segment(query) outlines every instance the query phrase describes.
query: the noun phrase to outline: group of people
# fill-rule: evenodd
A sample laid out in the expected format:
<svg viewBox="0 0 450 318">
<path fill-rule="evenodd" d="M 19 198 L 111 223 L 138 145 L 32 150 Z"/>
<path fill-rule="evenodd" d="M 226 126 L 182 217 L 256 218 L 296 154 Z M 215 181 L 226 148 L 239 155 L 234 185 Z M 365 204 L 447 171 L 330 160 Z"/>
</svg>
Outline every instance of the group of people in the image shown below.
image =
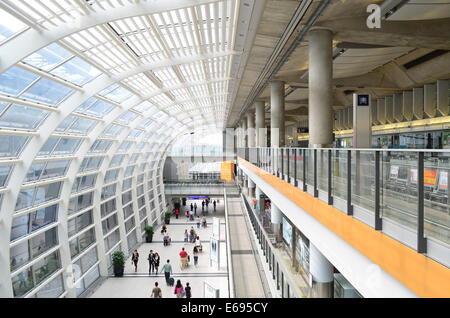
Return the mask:
<svg viewBox="0 0 450 318">
<path fill-rule="evenodd" d="M 153 274 L 164 273 L 167 286 L 174 286 L 174 293 L 179 298 L 185 297 L 190 299 L 192 296 L 191 288 L 188 282 L 184 287 L 179 279 L 174 285 L 174 279 L 170 277 L 173 273 L 169 258 L 159 272 L 160 261 L 160 257 L 158 253 L 150 250 L 147 259 L 149 263 L 149 275 Z M 202 250 L 202 247 L 199 236 L 192 226 L 189 231 L 185 228 L 185 242 L 193 243 L 194 244 L 192 252 L 195 266 L 198 266 L 199 254 Z M 200 228 L 200 226 L 207 227 L 207 223 L 204 212 L 202 218 L 196 215 L 197 205 L 196 203 L 190 203 L 190 211 L 187 211 L 186 215 L 190 220 L 194 221 L 194 215 L 197 216 L 197 228 Z M 190 261 L 190 256 L 183 246 L 183 248 L 179 253 L 181 265 L 181 268 L 187 266 Z M 163 245 L 165 246 L 170 245 L 171 239 L 168 233 L 167 225 L 163 225 L 161 232 L 163 236 Z M 151 293 L 151 298 L 162 298 L 162 291 L 157 281 Z M 134 265 L 136 273 L 139 259 L 139 254 L 137 250 L 135 250 L 132 255 L 132 264 Z M 205 211 L 210 203 L 210 199 L 202 200 L 202 211 Z M 180 212 L 178 208 L 174 210 L 177 220 Z M 214 200 L 212 203 L 215 211 L 218 201 Z"/>
<path fill-rule="evenodd" d="M 188 284 L 187 282 L 185 287 L 182 285 L 181 280 L 177 280 L 177 282 L 174 289 L 174 293 L 177 297 L 178 298 L 187 297 L 185 298 L 190 298 L 192 297 L 192 293 L 191 288 L 189 282 Z M 155 282 L 155 286 L 152 291 L 151 296 L 153 298 L 162 298 L 162 291 L 158 284 L 158 282 Z"/>
</svg>

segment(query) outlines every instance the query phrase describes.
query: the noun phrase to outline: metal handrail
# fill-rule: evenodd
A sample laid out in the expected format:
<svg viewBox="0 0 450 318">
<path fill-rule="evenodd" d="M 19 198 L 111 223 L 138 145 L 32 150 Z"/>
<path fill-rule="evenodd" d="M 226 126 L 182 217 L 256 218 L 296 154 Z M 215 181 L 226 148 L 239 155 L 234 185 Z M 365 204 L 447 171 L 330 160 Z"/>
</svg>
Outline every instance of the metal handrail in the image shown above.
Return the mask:
<svg viewBox="0 0 450 318">
<path fill-rule="evenodd" d="M 324 150 L 329 151 L 327 150 L 338 151 L 353 151 L 376 152 L 415 152 L 420 153 L 418 152 L 429 153 L 448 153 L 450 156 L 450 149 L 407 149 L 387 148 L 389 149 L 383 148 L 316 148 L 294 147 L 280 147 L 276 148 L 270 147 L 251 147 L 249 148 L 237 148 L 240 149 L 287 149 L 296 150 L 294 149 L 303 150 Z"/>
<path fill-rule="evenodd" d="M 303 191 L 313 193 L 314 197 L 319 198 L 319 178 L 327 181 L 326 190 L 328 194 L 328 204 L 333 206 L 335 181 L 334 169 L 332 165 L 339 157 L 339 163 L 345 164 L 341 168 L 345 176 L 338 178 L 346 181 L 343 184 L 345 188 L 345 198 L 341 198 L 347 201 L 347 206 L 344 212 L 351 216 L 354 212 L 353 202 L 359 194 L 358 182 L 364 182 L 364 171 L 371 168 L 375 176 L 369 176 L 371 181 L 374 185 L 373 199 L 374 205 L 372 209 L 374 219 L 375 229 L 379 231 L 383 230 L 381 201 L 382 197 L 380 189 L 384 189 L 383 183 L 389 181 L 390 177 L 386 176 L 384 153 L 392 153 L 394 157 L 402 158 L 402 154 L 415 154 L 408 164 L 414 161 L 415 177 L 409 182 L 411 190 L 417 191 L 414 195 L 417 214 L 416 218 L 417 252 L 422 253 L 427 253 L 427 238 L 425 232 L 425 211 L 426 203 L 430 200 L 425 196 L 431 191 L 425 180 L 425 171 L 429 168 L 426 154 L 445 154 L 437 157 L 446 159 L 445 165 L 435 168 L 439 170 L 449 171 L 450 165 L 447 161 L 450 156 L 450 149 L 437 150 L 415 149 L 387 149 L 331 148 L 297 148 L 283 147 L 279 148 L 261 147 L 254 147 L 250 148 L 237 148 L 237 156 L 253 164 L 267 172 L 283 179 L 287 178 L 290 183 L 293 177 L 297 187 L 298 181 L 303 183 Z M 318 167 L 318 158 L 324 153 L 328 155 L 324 159 L 326 169 Z M 374 155 L 370 161 L 361 160 L 358 154 L 365 155 L 369 153 Z M 299 179 L 297 175 L 297 169 L 303 169 L 303 175 Z M 434 188 L 441 183 L 439 175 L 439 183 L 436 175 Z M 446 192 L 448 205 L 450 197 L 450 188 Z M 450 230 L 444 219 L 442 228 Z M 343 155 L 336 156 L 336 152 Z M 431 219 L 427 217 L 427 224 Z M 443 241 L 444 245 L 448 243 Z M 351 154 L 355 153 L 356 157 Z"/>
</svg>

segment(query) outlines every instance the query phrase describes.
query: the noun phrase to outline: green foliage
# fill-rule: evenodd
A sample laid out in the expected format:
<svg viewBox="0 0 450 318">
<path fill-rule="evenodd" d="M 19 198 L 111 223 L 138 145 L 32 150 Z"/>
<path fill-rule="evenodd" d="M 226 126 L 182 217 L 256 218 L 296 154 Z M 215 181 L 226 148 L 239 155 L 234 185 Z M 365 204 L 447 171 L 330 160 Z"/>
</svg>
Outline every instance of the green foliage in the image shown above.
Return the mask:
<svg viewBox="0 0 450 318">
<path fill-rule="evenodd" d="M 144 231 L 146 232 L 147 236 L 152 236 L 154 234 L 154 230 L 152 226 L 145 226 Z"/>
<path fill-rule="evenodd" d="M 123 268 L 125 263 L 125 254 L 121 251 L 117 251 L 112 254 L 112 261 L 114 268 Z"/>
<path fill-rule="evenodd" d="M 171 212 L 166 212 L 165 214 L 165 218 L 166 220 L 171 218 L 172 214 Z"/>
</svg>

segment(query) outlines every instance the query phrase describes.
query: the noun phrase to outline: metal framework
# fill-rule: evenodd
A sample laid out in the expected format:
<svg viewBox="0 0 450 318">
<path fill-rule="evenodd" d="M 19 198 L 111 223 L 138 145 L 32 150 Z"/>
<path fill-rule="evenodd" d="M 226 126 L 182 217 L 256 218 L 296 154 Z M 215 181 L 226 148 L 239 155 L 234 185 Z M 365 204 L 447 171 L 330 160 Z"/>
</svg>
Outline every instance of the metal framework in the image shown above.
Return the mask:
<svg viewBox="0 0 450 318">
<path fill-rule="evenodd" d="M 240 76 L 234 65 L 239 64 L 242 51 L 236 51 L 235 43 L 236 33 L 246 36 L 248 30 L 239 30 L 238 19 L 250 19 L 248 7 L 255 5 L 253 0 L 83 0 L 16 1 L 4 0 L 0 5 L 0 148 L 0 297 L 76 297 L 83 293 L 98 276 L 107 276 L 111 268 L 110 255 L 119 248 L 126 253 L 142 240 L 145 225 L 159 224 L 166 207 L 161 173 L 168 150 L 179 135 L 213 125 L 221 129 L 231 105 L 232 81 Z M 243 6 L 247 16 L 241 14 Z"/>
</svg>

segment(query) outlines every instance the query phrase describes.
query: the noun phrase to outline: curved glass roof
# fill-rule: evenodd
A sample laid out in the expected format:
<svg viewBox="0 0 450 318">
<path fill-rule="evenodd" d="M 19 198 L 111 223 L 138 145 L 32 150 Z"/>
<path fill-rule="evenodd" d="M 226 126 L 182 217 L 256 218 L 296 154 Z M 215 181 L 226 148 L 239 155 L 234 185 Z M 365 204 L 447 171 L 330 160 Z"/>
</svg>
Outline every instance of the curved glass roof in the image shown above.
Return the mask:
<svg viewBox="0 0 450 318">
<path fill-rule="evenodd" d="M 167 0 L 163 1 L 85 0 L 46 1 L 32 0 L 5 0 L 0 2 L 0 125 L 0 223 L 6 225 L 6 231 L 0 231 L 0 241 L 9 242 L 10 264 L 0 264 L 0 286 L 7 286 L 0 294 L 18 297 L 36 297 L 55 290 L 61 291 L 53 296 L 79 295 L 92 279 L 110 265 L 101 263 L 115 250 L 133 247 L 141 236 L 145 225 L 153 223 L 165 209 L 161 170 L 170 146 L 176 137 L 203 127 L 221 130 L 230 107 L 232 87 L 230 83 L 236 76 L 233 66 L 238 55 L 233 49 L 237 30 L 236 23 L 239 12 L 236 0 Z M 81 276 L 73 278 L 82 288 L 68 288 L 61 277 L 65 264 L 84 264 L 88 255 L 93 264 L 81 269 Z M 41 262 L 53 269 L 48 273 L 40 274 Z M 67 237 L 60 233 L 65 223 L 71 228 Z M 45 250 L 39 243 L 45 241 Z"/>
</svg>

